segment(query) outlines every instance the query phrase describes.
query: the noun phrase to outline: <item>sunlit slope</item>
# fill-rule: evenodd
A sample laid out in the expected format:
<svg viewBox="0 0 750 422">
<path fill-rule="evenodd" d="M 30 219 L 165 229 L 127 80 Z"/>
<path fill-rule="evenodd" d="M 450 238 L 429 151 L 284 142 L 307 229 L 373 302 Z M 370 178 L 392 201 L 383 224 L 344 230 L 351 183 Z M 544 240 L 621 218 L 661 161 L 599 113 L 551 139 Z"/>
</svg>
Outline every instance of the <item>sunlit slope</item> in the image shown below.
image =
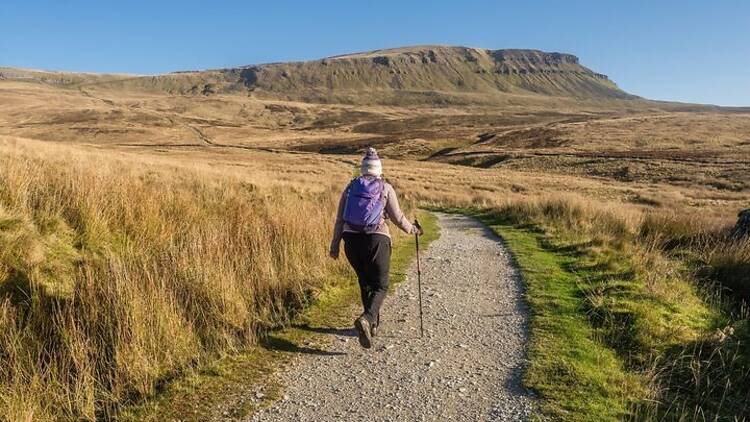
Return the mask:
<svg viewBox="0 0 750 422">
<path fill-rule="evenodd" d="M 98 75 L 54 73 L 0 69 L 0 75 L 6 78 L 36 79 L 61 85 L 111 88 L 177 94 L 251 93 L 255 96 L 291 100 L 361 104 L 436 103 L 490 103 L 500 101 L 503 95 L 535 95 L 606 99 L 630 99 L 634 97 L 621 90 L 605 76 L 580 64 L 578 58 L 570 54 L 548 53 L 536 50 L 498 50 L 445 46 L 420 46 L 383 50 L 339 56 L 310 61 L 263 64 L 226 69 L 175 73 L 153 76 Z"/>
</svg>

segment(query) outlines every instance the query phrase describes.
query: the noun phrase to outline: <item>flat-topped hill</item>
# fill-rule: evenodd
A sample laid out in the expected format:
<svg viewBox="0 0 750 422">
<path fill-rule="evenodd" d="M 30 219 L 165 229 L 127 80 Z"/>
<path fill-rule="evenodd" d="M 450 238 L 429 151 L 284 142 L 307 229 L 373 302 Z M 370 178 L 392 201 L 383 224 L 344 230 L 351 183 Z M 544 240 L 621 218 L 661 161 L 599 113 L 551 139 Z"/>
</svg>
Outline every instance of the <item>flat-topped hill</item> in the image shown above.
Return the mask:
<svg viewBox="0 0 750 422">
<path fill-rule="evenodd" d="M 581 65 L 577 57 L 569 54 L 544 52 L 537 50 L 499 50 L 446 46 L 416 46 L 374 51 L 336 56 L 310 61 L 273 63 L 214 70 L 178 72 L 152 76 L 100 75 L 73 73 L 30 71 L 0 67 L 0 79 L 32 79 L 55 84 L 164 92 L 172 94 L 205 95 L 249 92 L 254 96 L 261 98 L 330 103 L 375 104 L 431 104 L 496 103 L 512 96 L 551 96 L 581 99 L 630 99 L 635 97 L 621 90 L 606 76 Z"/>
</svg>

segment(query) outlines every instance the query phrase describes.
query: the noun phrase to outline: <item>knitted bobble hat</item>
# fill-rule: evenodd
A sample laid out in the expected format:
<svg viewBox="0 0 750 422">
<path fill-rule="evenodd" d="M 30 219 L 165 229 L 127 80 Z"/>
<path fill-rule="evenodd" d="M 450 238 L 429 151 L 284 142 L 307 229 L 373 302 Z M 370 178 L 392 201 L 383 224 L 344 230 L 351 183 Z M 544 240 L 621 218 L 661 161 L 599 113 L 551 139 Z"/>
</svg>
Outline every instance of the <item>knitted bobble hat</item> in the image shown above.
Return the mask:
<svg viewBox="0 0 750 422">
<path fill-rule="evenodd" d="M 370 147 L 367 151 L 361 163 L 361 175 L 370 175 L 378 177 L 382 175 L 382 164 L 377 152 L 374 148 Z"/>
</svg>

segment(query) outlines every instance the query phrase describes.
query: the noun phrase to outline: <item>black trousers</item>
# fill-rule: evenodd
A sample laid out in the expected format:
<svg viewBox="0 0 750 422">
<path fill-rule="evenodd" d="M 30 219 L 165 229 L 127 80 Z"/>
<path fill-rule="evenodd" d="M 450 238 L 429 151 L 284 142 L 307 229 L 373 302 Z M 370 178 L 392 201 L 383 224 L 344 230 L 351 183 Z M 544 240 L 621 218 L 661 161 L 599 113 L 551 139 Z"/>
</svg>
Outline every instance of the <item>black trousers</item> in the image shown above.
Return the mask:
<svg viewBox="0 0 750 422">
<path fill-rule="evenodd" d="M 391 241 L 389 237 L 381 234 L 347 233 L 343 235 L 346 257 L 357 274 L 365 316 L 371 324 L 377 325 L 379 321 L 379 312 L 388 290 L 391 252 Z"/>
</svg>

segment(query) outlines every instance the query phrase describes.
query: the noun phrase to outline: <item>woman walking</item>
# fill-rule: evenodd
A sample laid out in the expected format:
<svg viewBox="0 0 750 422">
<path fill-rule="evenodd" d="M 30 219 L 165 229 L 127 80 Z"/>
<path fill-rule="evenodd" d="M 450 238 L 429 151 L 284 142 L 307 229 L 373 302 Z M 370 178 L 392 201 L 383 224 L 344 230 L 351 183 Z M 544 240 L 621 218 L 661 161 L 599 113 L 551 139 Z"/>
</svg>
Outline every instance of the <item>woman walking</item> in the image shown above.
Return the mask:
<svg viewBox="0 0 750 422">
<path fill-rule="evenodd" d="M 382 178 L 382 164 L 374 148 L 369 148 L 361 163 L 361 175 L 350 182 L 341 195 L 329 255 L 334 259 L 339 258 L 340 244 L 343 237 L 345 255 L 357 274 L 364 312 L 354 321 L 362 347 L 368 348 L 372 347 L 372 337 L 376 334 L 379 324 L 379 312 L 388 289 L 391 251 L 391 241 L 387 220 L 391 220 L 405 233 L 421 235 L 422 230 L 409 222 L 400 209 L 395 189 Z"/>
</svg>

